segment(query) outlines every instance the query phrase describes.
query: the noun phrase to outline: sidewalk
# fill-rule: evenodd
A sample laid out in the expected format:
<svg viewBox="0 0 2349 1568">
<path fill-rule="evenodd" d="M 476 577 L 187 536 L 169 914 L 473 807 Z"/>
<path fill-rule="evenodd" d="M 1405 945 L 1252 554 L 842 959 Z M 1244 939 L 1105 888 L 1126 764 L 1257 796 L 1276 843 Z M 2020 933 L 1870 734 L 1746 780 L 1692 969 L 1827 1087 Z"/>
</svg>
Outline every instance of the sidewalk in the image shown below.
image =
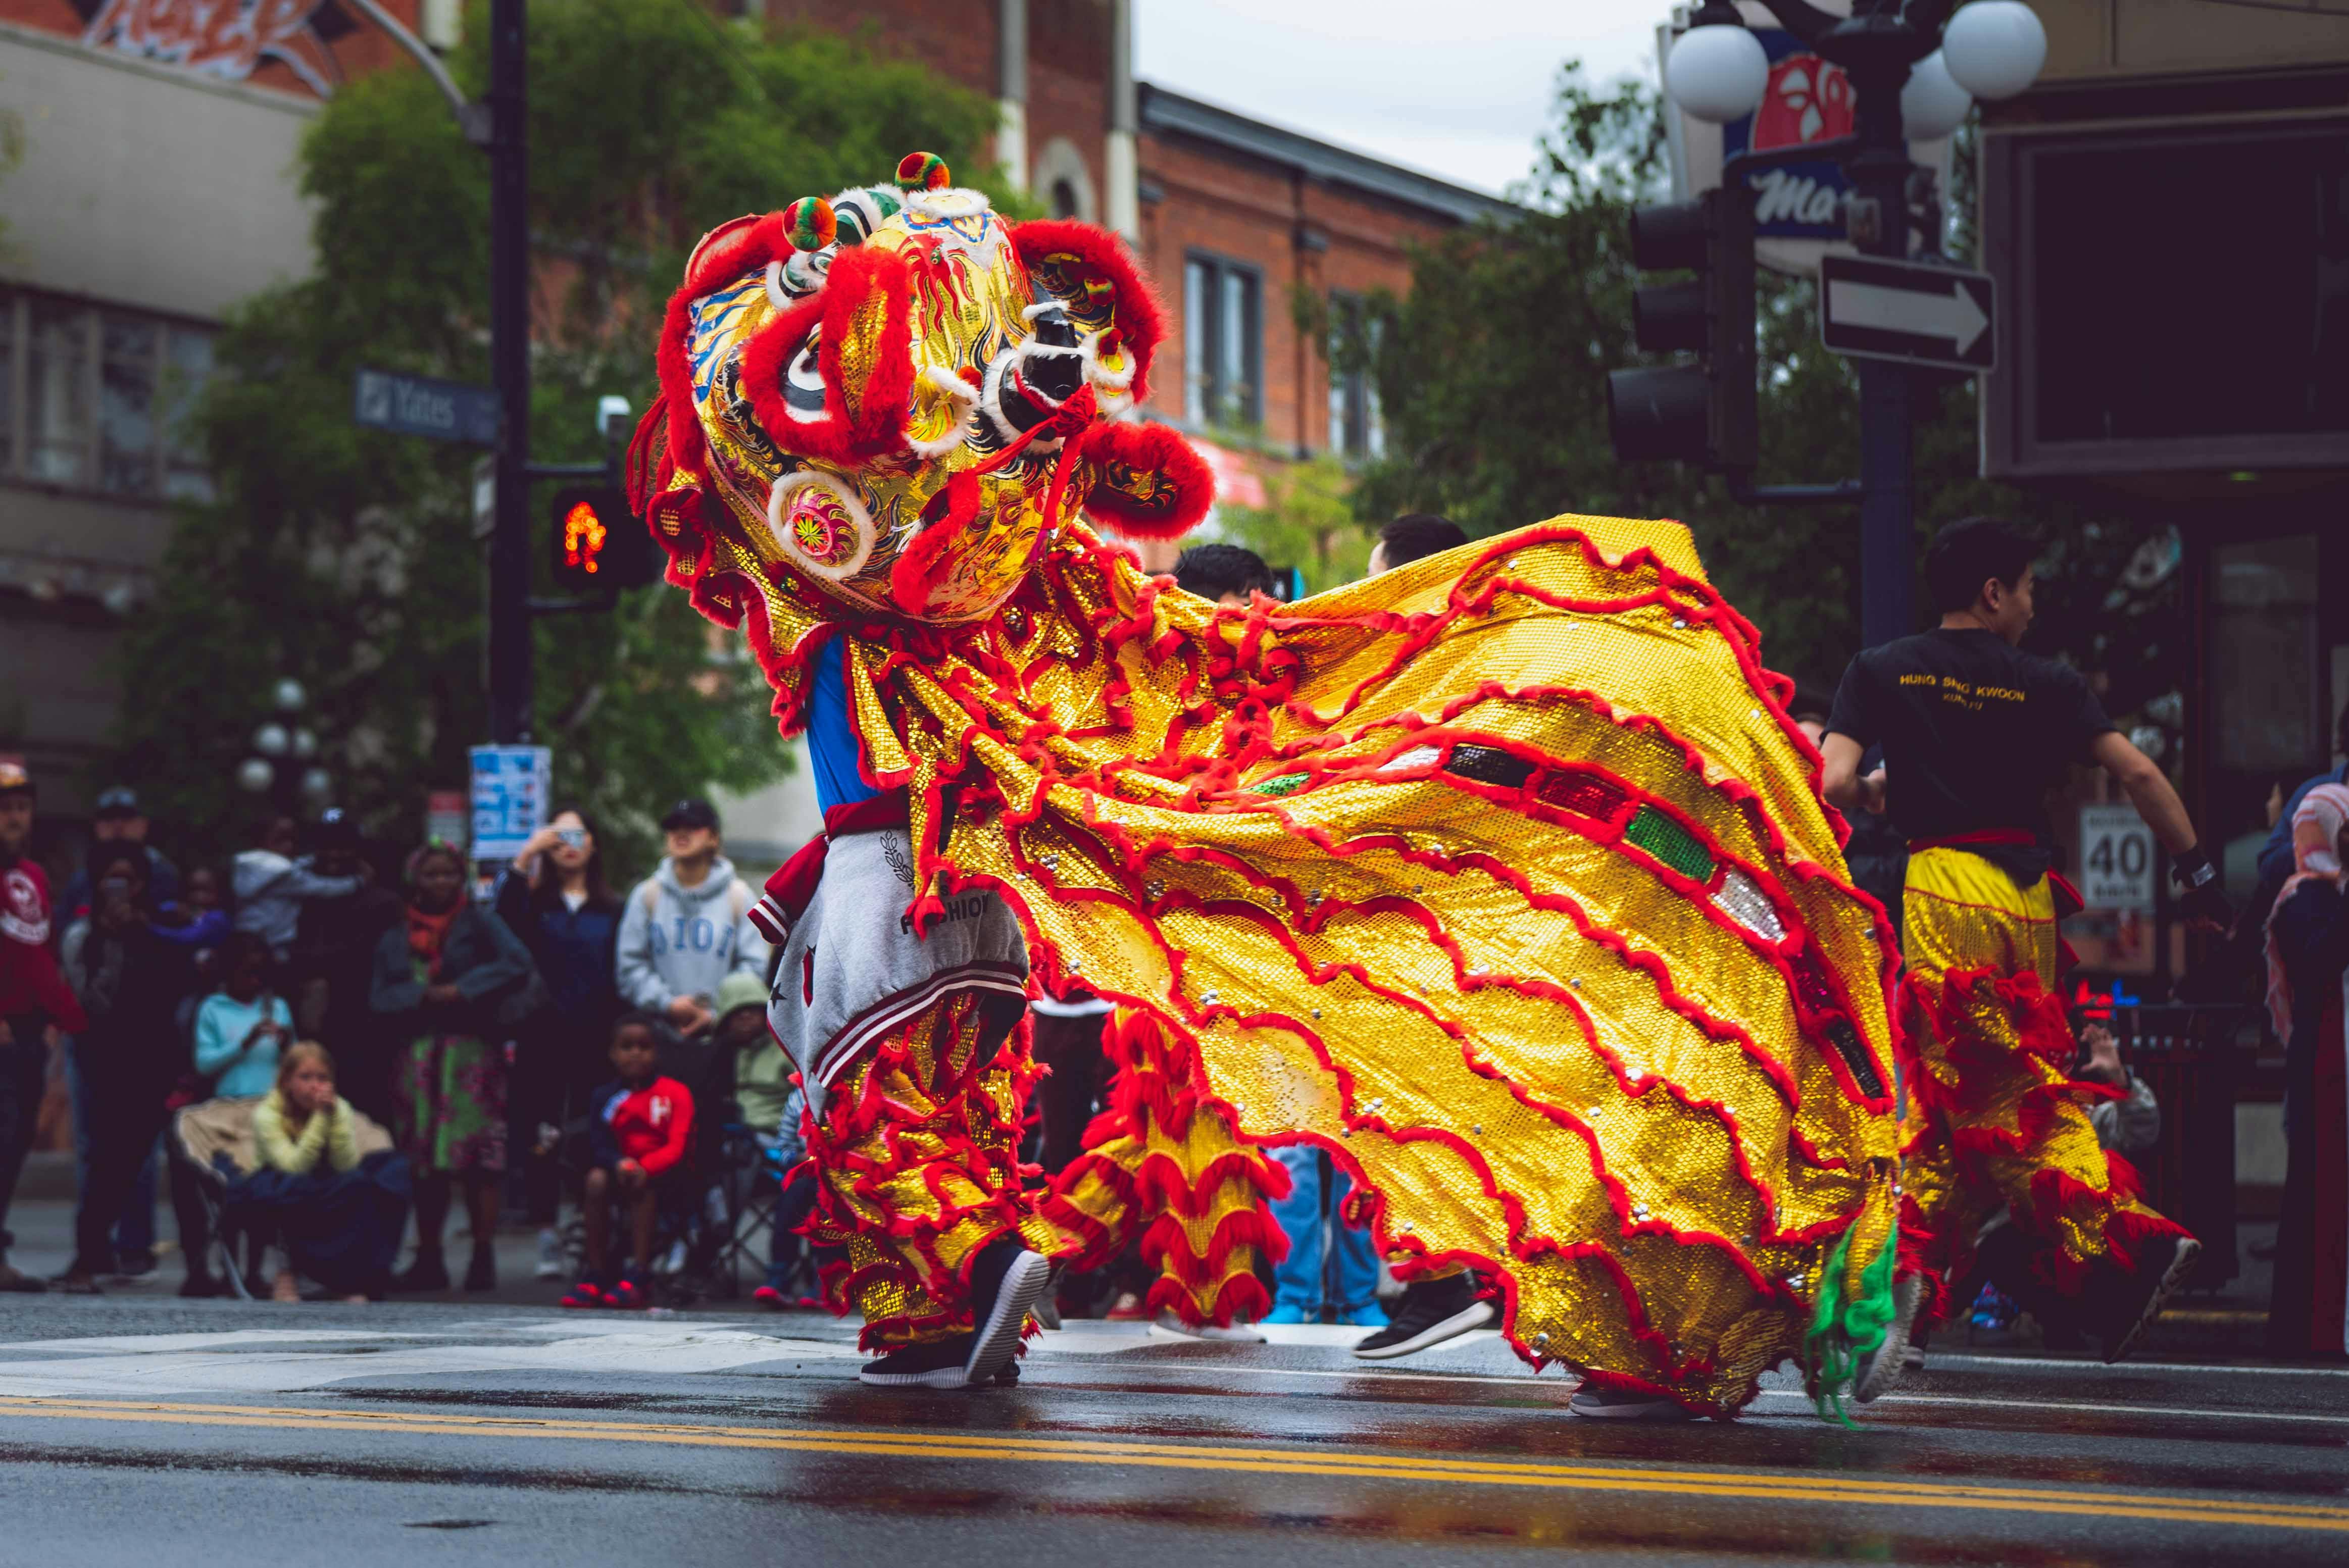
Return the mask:
<svg viewBox="0 0 2349 1568">
<path fill-rule="evenodd" d="M 491 1292 L 470 1293 L 459 1288 L 439 1293 L 398 1295 L 394 1300 L 415 1303 L 491 1304 L 555 1309 L 570 1281 L 534 1279 L 537 1249 L 535 1227 L 502 1228 L 496 1239 L 499 1283 Z M 72 1259 L 74 1204 L 69 1196 L 27 1196 L 21 1191 L 10 1212 L 9 1227 L 16 1238 L 9 1260 L 26 1273 L 47 1280 L 63 1272 Z M 139 1299 L 175 1295 L 185 1275 L 168 1202 L 158 1201 L 157 1274 L 142 1281 L 102 1281 L 103 1292 Z M 744 1274 L 737 1296 L 705 1299 L 695 1304 L 696 1313 L 765 1313 L 749 1296 L 761 1279 Z M 461 1214 L 452 1211 L 447 1248 L 452 1272 L 460 1276 L 471 1252 L 470 1232 Z M 267 1281 L 247 1282 L 257 1295 L 266 1295 Z"/>
</svg>

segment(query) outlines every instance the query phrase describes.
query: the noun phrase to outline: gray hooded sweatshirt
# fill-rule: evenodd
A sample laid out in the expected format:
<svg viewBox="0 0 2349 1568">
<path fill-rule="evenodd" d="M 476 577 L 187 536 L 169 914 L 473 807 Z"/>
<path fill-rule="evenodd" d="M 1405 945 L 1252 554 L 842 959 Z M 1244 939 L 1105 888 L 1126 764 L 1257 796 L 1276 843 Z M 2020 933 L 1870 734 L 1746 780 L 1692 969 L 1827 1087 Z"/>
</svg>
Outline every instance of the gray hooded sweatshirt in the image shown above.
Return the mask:
<svg viewBox="0 0 2349 1568">
<path fill-rule="evenodd" d="M 657 1013 L 678 995 L 696 996 L 710 1006 L 726 974 L 738 970 L 763 979 L 770 949 L 746 914 L 758 893 L 738 877 L 730 861 L 720 855 L 699 883 L 689 890 L 677 883 L 672 860 L 664 858 L 654 876 L 638 884 L 627 898 L 617 941 L 616 981 L 621 995 L 629 1006 Z"/>
</svg>

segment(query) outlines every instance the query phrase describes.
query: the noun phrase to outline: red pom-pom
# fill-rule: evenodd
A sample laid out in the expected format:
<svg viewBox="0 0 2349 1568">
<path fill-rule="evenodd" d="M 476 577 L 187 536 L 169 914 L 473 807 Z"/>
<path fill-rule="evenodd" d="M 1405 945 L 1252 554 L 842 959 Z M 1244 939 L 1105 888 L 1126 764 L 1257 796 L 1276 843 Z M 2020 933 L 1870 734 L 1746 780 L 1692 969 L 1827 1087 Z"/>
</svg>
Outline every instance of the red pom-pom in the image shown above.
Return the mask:
<svg viewBox="0 0 2349 1568">
<path fill-rule="evenodd" d="M 943 189 L 950 183 L 950 171 L 943 160 L 929 152 L 916 150 L 902 159 L 895 170 L 895 182 L 902 189 L 906 191 Z"/>
</svg>

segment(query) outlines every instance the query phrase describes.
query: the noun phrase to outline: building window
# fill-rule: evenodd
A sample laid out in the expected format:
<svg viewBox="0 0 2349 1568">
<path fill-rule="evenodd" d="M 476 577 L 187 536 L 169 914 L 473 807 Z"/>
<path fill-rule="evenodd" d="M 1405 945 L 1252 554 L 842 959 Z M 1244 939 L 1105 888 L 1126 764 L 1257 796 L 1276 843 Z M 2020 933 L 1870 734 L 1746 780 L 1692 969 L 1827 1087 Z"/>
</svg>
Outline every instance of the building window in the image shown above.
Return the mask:
<svg viewBox="0 0 2349 1568">
<path fill-rule="evenodd" d="M 1382 323 L 1366 313 L 1361 297 L 1333 293 L 1330 303 L 1330 327 L 1328 444 L 1331 450 L 1360 460 L 1382 459 L 1385 449 L 1382 417 L 1373 369 Z"/>
<path fill-rule="evenodd" d="M 1053 181 L 1050 189 L 1050 205 L 1055 219 L 1069 220 L 1079 218 L 1081 207 L 1078 192 L 1072 181 L 1064 178 Z"/>
<path fill-rule="evenodd" d="M 140 313 L 30 294 L 0 294 L 0 477 L 137 498 L 207 499 L 212 490 L 188 417 L 212 368 L 212 331 Z"/>
<path fill-rule="evenodd" d="M 1254 427 L 1261 423 L 1260 376 L 1262 356 L 1259 277 L 1256 271 L 1211 257 L 1187 257 L 1185 274 L 1185 418 L 1193 427 Z"/>
</svg>

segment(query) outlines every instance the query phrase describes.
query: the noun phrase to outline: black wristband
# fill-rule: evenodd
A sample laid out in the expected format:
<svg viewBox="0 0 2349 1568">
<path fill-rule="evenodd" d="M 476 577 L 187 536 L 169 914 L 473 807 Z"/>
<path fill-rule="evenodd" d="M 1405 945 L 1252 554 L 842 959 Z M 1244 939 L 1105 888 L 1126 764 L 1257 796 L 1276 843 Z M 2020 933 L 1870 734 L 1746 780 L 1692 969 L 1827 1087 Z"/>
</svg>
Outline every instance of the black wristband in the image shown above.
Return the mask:
<svg viewBox="0 0 2349 1568">
<path fill-rule="evenodd" d="M 2218 868 L 2198 844 L 2174 856 L 2171 870 L 2173 878 L 2181 885 L 2188 888 L 2200 888 L 2214 882 L 2218 876 Z"/>
</svg>

